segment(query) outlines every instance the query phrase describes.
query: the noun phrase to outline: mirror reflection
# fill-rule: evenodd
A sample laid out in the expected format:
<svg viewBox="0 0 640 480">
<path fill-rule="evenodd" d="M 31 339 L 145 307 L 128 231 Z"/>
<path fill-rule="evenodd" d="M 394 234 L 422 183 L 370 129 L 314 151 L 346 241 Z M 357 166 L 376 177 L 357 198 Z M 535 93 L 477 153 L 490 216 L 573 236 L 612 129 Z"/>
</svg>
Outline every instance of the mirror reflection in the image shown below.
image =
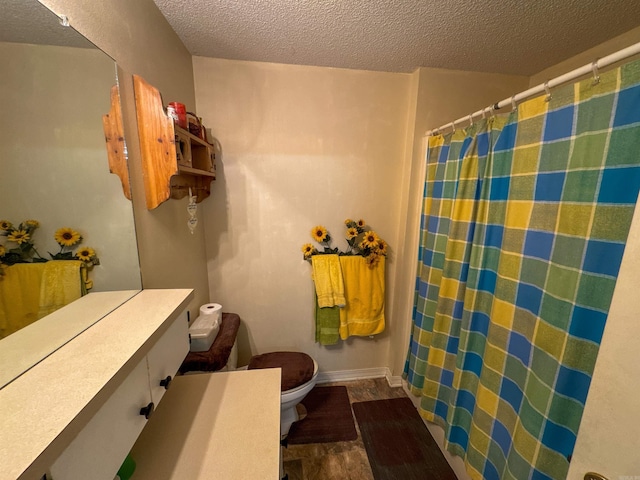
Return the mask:
<svg viewBox="0 0 640 480">
<path fill-rule="evenodd" d="M 141 288 L 132 206 L 123 193 L 119 178 L 109 173 L 102 118 L 110 109 L 110 89 L 116 82 L 116 69 L 113 61 L 71 28 L 62 26 L 56 16 L 35 0 L 12 0 L 0 3 L 0 15 L 4 20 L 0 36 L 0 123 L 0 260 L 3 264 L 0 279 L 0 339 L 0 359 L 5 340 L 21 328 L 37 328 L 38 320 L 88 293 L 130 290 L 129 297 Z M 74 329 L 51 345 L 34 345 L 35 357 L 25 363 L 31 366 L 117 306 L 106 301 L 100 314 L 92 313 L 84 324 L 74 317 Z M 25 366 L 12 370 L 11 361 L 0 361 L 0 387 L 22 372 Z M 57 314 L 55 322 L 65 322 L 65 315 Z M 25 347 L 20 355 L 29 357 L 29 348 Z M 48 328 L 56 329 L 56 323 L 48 322 Z M 36 336 L 46 342 L 47 334 Z"/>
</svg>

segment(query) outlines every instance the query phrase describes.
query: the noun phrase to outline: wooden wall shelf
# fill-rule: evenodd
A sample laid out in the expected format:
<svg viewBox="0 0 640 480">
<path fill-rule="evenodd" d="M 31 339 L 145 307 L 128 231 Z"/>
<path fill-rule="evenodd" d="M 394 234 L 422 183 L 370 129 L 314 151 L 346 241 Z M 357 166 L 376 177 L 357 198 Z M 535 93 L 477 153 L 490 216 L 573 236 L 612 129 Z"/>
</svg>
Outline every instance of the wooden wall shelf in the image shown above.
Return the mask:
<svg viewBox="0 0 640 480">
<path fill-rule="evenodd" d="M 138 128 L 141 148 L 143 172 L 147 209 L 152 210 L 170 198 L 178 199 L 188 196 L 190 188 L 198 203 L 210 196 L 210 184 L 215 178 L 215 158 L 213 146 L 196 136 L 174 124 L 173 119 L 166 116 L 160 92 L 139 76 L 134 75 L 134 83 Z"/>
</svg>

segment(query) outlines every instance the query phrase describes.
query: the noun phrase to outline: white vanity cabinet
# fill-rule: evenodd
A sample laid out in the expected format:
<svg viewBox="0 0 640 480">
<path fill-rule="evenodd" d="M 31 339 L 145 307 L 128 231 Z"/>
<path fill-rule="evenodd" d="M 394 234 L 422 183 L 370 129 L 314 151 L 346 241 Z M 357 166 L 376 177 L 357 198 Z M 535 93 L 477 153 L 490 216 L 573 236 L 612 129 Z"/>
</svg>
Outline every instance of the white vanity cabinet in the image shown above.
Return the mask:
<svg viewBox="0 0 640 480">
<path fill-rule="evenodd" d="M 156 408 L 165 393 L 170 387 L 174 377 L 186 356 L 189 351 L 188 317 L 185 310 L 178 320 L 173 323 L 168 330 L 153 347 L 147 356 L 148 375 L 151 394 L 151 400 Z"/>
<path fill-rule="evenodd" d="M 150 395 L 146 359 L 143 359 L 80 432 L 50 468 L 48 478 L 55 480 L 75 480 L 79 479 L 112 480 L 135 440 L 145 426 L 146 418 L 139 413 L 140 407 L 148 405 L 150 401 Z"/>
<path fill-rule="evenodd" d="M 188 318 L 185 310 L 177 319 L 172 322 L 168 329 L 103 405 L 49 469 L 52 480 L 75 480 L 79 479 L 112 480 L 121 464 L 163 396 L 189 350 L 188 333 Z"/>
<path fill-rule="evenodd" d="M 175 372 L 188 350 L 188 329 L 185 310 L 193 295 L 192 290 L 178 289 L 174 290 L 144 290 L 0 390 L 0 480 L 38 480 L 48 471 L 54 479 L 113 479 L 120 465 L 146 423 L 145 417 L 140 415 L 141 408 L 162 397 L 164 389 L 154 385 Z"/>
</svg>

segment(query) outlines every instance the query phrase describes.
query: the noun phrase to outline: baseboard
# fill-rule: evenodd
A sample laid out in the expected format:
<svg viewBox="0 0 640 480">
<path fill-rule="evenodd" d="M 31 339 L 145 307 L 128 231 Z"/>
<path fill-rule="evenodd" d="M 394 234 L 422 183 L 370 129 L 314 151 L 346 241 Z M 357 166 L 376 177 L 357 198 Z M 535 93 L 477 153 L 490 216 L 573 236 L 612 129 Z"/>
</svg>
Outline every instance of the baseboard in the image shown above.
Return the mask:
<svg viewBox="0 0 640 480">
<path fill-rule="evenodd" d="M 386 378 L 388 383 L 391 387 L 402 387 L 402 378 L 399 376 L 392 376 L 388 367 L 380 367 L 375 368 L 358 369 L 324 372 L 318 373 L 317 382 L 319 384 L 325 383 L 349 381 L 376 378 Z"/>
<path fill-rule="evenodd" d="M 398 388 L 403 386 L 403 380 L 401 376 L 392 376 L 389 370 L 389 375 L 387 376 L 387 380 L 389 384 L 389 386 L 394 388 Z"/>
</svg>

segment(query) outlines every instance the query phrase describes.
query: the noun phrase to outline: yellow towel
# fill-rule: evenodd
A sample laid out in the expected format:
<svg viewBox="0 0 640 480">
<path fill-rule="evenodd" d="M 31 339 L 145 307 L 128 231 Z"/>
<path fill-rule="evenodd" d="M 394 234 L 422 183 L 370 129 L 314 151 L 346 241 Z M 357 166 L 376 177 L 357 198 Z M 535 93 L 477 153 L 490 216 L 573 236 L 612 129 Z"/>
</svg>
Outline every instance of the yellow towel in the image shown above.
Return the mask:
<svg viewBox="0 0 640 480">
<path fill-rule="evenodd" d="M 33 264 L 17 264 L 5 268 L 5 275 L 0 277 L 0 338 L 3 338 L 32 323 L 38 319 L 41 280 L 44 270 L 45 263 L 37 263 Z"/>
<path fill-rule="evenodd" d="M 337 306 L 342 308 L 345 304 L 344 285 L 340 261 L 338 255 L 334 254 L 329 254 L 325 255 L 312 255 L 313 277 L 319 306 L 320 308 Z"/>
<path fill-rule="evenodd" d="M 340 259 L 345 287 L 346 308 L 340 309 L 340 336 L 343 340 L 353 335 L 360 336 L 367 336 L 381 333 L 385 327 L 384 307 L 385 301 L 385 257 L 381 257 L 379 263 L 372 268 L 367 265 L 364 256 L 341 256 Z"/>
<path fill-rule="evenodd" d="M 75 260 L 58 260 L 46 262 L 44 269 L 40 291 L 39 304 L 39 319 L 68 304 L 79 298 L 86 293 L 85 282 L 83 278 L 82 271 L 84 265 L 81 261 Z"/>
</svg>

